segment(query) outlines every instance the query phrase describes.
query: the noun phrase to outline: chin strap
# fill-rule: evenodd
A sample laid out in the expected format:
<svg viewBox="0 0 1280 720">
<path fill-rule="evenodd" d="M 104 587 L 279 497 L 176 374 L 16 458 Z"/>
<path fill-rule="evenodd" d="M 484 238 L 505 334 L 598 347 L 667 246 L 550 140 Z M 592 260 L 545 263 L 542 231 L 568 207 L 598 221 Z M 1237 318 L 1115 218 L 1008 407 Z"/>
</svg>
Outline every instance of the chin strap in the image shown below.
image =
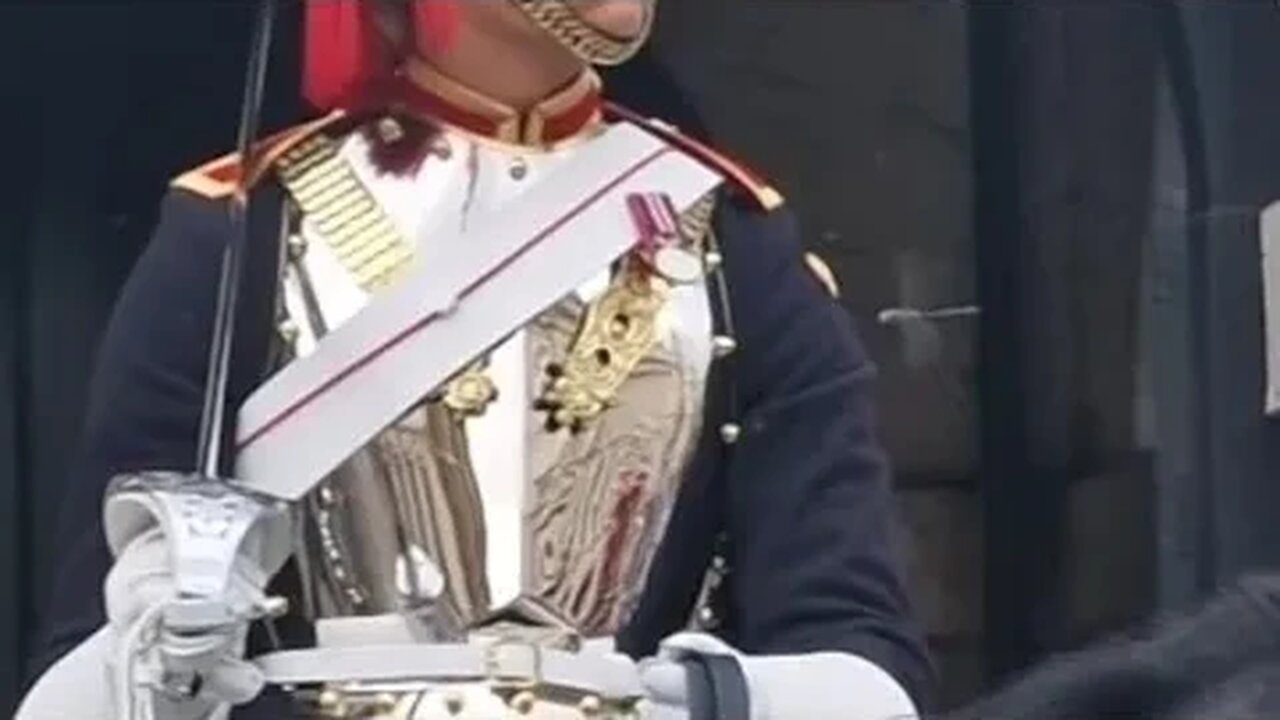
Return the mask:
<svg viewBox="0 0 1280 720">
<path fill-rule="evenodd" d="M 571 1 L 562 0 L 510 0 L 518 7 L 537 25 L 585 62 L 603 66 L 614 66 L 622 64 L 636 55 L 647 40 L 653 25 L 656 0 L 636 0 L 645 4 L 644 25 L 634 37 L 624 39 L 605 34 L 580 18 Z"/>
<path fill-rule="evenodd" d="M 863 658 L 847 653 L 829 652 L 789 655 L 747 655 L 712 636 L 700 633 L 680 633 L 663 642 L 657 658 L 641 668 L 648 688 L 665 703 L 684 702 L 690 720 L 861 720 L 918 720 L 919 714 L 908 694 L 886 671 Z M 671 672 L 672 662 L 683 667 L 683 674 Z"/>
</svg>

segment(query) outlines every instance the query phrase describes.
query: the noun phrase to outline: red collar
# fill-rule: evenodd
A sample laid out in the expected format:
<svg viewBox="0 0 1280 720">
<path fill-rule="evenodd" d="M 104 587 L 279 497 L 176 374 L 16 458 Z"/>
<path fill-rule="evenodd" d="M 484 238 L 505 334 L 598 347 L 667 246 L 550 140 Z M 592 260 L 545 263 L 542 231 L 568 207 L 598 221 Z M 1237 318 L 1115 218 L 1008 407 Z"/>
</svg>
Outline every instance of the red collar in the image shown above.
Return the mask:
<svg viewBox="0 0 1280 720">
<path fill-rule="evenodd" d="M 489 98 L 445 76 L 424 62 L 411 60 L 398 72 L 391 105 L 395 110 L 504 143 L 545 147 L 573 137 L 589 130 L 602 120 L 601 84 L 597 75 L 588 69 L 562 89 L 528 110 L 521 112 Z"/>
</svg>

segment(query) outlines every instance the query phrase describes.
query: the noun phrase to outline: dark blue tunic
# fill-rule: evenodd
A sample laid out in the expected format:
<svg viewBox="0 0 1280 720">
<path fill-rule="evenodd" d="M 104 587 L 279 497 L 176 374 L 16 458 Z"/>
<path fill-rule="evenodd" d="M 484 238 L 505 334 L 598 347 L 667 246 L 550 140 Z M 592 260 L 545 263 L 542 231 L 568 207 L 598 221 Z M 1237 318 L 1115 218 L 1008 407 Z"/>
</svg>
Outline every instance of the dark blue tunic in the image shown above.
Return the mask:
<svg viewBox="0 0 1280 720">
<path fill-rule="evenodd" d="M 782 654 L 836 649 L 858 654 L 888 670 L 922 704 L 927 704 L 932 672 L 908 602 L 895 549 L 896 513 L 887 462 L 876 436 L 873 397 L 874 370 L 847 314 L 806 268 L 793 220 L 787 211 L 762 212 L 741 198 L 725 197 L 714 222 L 723 255 L 727 294 L 712 293 L 717 324 L 735 334 L 740 350 L 712 367 L 704 438 L 636 613 L 619 638 L 620 647 L 635 656 L 651 653 L 661 638 L 684 627 L 718 541 L 731 569 L 719 599 L 725 639 L 749 654 Z M 138 469 L 192 469 L 220 257 L 231 233 L 225 202 L 174 188 L 164 202 L 159 227 L 125 287 L 106 333 L 92 386 L 86 433 L 66 500 L 63 534 L 66 549 L 33 668 L 39 672 L 104 623 L 102 583 L 111 563 L 99 518 L 103 491 L 112 475 Z M 250 250 L 234 348 L 230 390 L 233 403 L 240 403 L 272 367 L 282 192 L 266 180 L 254 191 Z M 310 627 L 298 618 L 284 628 L 292 644 L 307 644 Z M 742 426 L 740 441 L 726 446 L 717 429 L 729 420 Z M 237 717 L 276 717 L 260 700 Z M 275 581 L 285 593 L 296 580 L 288 567 Z"/>
</svg>

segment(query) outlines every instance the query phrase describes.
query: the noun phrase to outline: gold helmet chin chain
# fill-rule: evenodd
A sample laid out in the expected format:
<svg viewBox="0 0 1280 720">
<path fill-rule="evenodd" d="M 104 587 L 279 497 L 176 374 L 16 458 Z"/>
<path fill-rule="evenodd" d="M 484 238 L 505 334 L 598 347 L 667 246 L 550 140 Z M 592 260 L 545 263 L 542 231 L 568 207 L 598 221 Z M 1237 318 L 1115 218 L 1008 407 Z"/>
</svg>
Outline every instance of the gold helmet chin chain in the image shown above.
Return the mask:
<svg viewBox="0 0 1280 720">
<path fill-rule="evenodd" d="M 584 21 L 572 7 L 572 0 L 511 0 L 539 26 L 584 61 L 597 65 L 606 66 L 618 65 L 632 58 L 645 42 L 652 28 L 655 0 L 634 0 L 645 4 L 645 16 L 643 28 L 633 38 L 623 39 L 608 35 Z"/>
</svg>

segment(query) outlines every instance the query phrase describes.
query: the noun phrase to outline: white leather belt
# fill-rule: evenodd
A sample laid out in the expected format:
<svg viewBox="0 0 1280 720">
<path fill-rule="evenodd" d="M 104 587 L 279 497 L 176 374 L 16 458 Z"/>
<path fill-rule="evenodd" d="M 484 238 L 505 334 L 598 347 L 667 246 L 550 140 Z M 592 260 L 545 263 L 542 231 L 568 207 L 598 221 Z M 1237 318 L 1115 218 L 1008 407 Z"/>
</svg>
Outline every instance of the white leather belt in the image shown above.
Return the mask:
<svg viewBox="0 0 1280 720">
<path fill-rule="evenodd" d="M 570 689 L 613 700 L 639 698 L 643 693 L 636 668 L 630 659 L 620 655 L 587 652 L 575 653 L 530 645 L 497 643 L 493 645 L 385 645 L 281 651 L 258 657 L 255 661 L 269 682 L 280 685 L 299 685 L 329 683 L 484 682 L 527 684 Z"/>
</svg>

